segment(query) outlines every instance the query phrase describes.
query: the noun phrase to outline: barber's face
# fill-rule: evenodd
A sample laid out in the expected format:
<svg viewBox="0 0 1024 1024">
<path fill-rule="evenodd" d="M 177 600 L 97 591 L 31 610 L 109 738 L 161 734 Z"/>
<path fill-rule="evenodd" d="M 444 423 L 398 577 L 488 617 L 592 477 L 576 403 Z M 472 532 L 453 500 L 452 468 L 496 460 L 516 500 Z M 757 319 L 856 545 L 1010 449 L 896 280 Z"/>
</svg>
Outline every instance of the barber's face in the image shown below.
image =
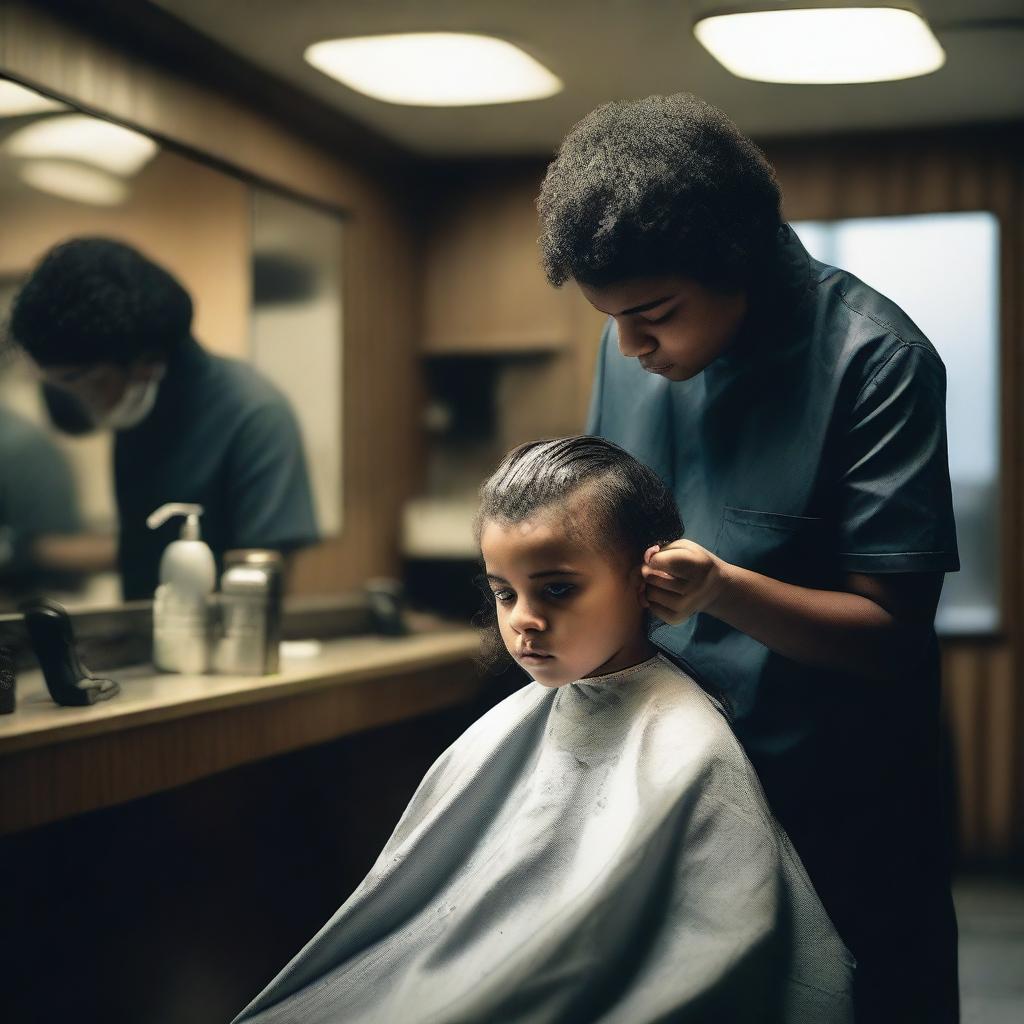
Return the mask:
<svg viewBox="0 0 1024 1024">
<path fill-rule="evenodd" d="M 614 318 L 618 329 L 619 347 L 623 356 L 636 358 L 645 369 L 674 381 L 687 380 L 699 373 L 730 347 L 738 332 L 748 308 L 746 293 L 716 291 L 688 277 L 669 275 L 631 279 L 601 287 L 579 284 L 580 290 L 594 308 Z"/>
</svg>

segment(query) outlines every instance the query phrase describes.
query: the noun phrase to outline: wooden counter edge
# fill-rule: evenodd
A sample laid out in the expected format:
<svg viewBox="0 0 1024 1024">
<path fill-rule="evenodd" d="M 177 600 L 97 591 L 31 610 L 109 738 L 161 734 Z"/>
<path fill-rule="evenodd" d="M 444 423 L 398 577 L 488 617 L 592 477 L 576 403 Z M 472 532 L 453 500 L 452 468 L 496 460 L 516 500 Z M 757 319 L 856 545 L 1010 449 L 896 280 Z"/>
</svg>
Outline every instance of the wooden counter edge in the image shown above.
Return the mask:
<svg viewBox="0 0 1024 1024">
<path fill-rule="evenodd" d="M 428 666 L 424 660 L 398 668 L 392 665 L 345 680 L 346 685 L 323 685 L 278 692 L 277 699 L 221 706 L 204 714 L 191 714 L 89 735 L 76 740 L 12 752 L 2 760 L 4 783 L 0 790 L 0 835 L 15 833 L 173 788 L 241 765 L 442 710 L 474 699 L 487 684 L 468 658 L 453 657 Z"/>
<path fill-rule="evenodd" d="M 98 715 L 94 718 L 77 718 L 72 722 L 56 720 L 50 726 L 0 736 L 0 758 L 19 751 L 48 746 L 217 710 L 276 700 L 319 689 L 354 684 L 392 674 L 431 668 L 470 660 L 478 648 L 476 634 L 466 630 L 431 637 L 431 642 L 444 641 L 441 648 L 425 649 L 419 644 L 412 648 L 404 646 L 402 639 L 380 641 L 381 647 L 371 655 L 360 651 L 356 666 L 292 668 L 288 671 L 222 692 L 215 692 L 181 701 L 126 709 L 123 713 Z M 80 711 L 117 709 L 116 703 L 94 705 Z M 210 675 L 210 681 L 233 678 Z"/>
</svg>

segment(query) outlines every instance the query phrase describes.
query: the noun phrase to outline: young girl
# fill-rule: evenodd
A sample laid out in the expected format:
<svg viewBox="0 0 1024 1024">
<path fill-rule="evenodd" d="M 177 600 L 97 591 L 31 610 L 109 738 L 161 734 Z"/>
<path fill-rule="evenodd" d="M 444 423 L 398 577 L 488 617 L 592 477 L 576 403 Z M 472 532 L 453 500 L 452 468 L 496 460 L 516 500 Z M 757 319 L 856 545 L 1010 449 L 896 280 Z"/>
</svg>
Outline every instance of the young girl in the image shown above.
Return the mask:
<svg viewBox="0 0 1024 1024">
<path fill-rule="evenodd" d="M 594 436 L 528 443 L 512 451 L 482 488 L 477 534 L 500 637 L 509 653 L 534 679 L 471 726 L 430 768 L 368 877 L 319 933 L 240 1016 L 238 1022 L 522 1023 L 639 1024 L 669 1021 L 844 1023 L 853 1019 L 849 997 L 852 963 L 787 840 L 771 816 L 753 771 L 720 711 L 694 681 L 650 645 L 643 564 L 650 550 L 683 534 L 674 500 L 656 475 L 617 446 Z"/>
</svg>

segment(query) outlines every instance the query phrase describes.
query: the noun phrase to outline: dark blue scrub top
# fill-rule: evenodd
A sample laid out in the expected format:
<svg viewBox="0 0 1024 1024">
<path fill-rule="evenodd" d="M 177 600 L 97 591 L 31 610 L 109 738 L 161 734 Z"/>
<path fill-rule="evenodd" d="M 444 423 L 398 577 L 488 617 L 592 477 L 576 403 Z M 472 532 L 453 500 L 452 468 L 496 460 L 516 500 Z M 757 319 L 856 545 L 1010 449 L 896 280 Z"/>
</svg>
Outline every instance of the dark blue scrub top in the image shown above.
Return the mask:
<svg viewBox="0 0 1024 1024">
<path fill-rule="evenodd" d="M 842 589 L 843 573 L 947 572 L 959 568 L 949 482 L 945 425 L 945 368 L 931 343 L 895 304 L 847 272 L 812 260 L 790 228 L 784 227 L 778 277 L 765 289 L 734 346 L 694 378 L 676 383 L 651 374 L 618 352 L 616 325 L 610 320 L 602 337 L 588 430 L 617 442 L 661 475 L 674 491 L 684 524 L 684 535 L 730 563 L 812 589 Z M 940 670 L 934 633 L 925 658 L 908 679 L 886 684 L 793 662 L 705 613 L 676 626 L 659 625 L 651 635 L 657 645 L 686 662 L 708 688 L 727 698 L 737 731 L 780 818 L 789 826 L 826 800 L 883 786 L 915 759 L 919 770 L 935 771 Z"/>
<path fill-rule="evenodd" d="M 247 363 L 210 354 L 190 338 L 172 355 L 152 413 L 136 428 L 118 433 L 115 445 L 115 479 L 120 525 L 119 561 L 125 600 L 150 598 L 159 582 L 159 562 L 165 546 L 178 536 L 183 522 L 176 518 L 158 530 L 147 529 L 146 516 L 167 502 L 194 502 L 203 505 L 202 536 L 221 564 L 223 553 L 234 548 L 256 547 L 287 551 L 316 542 L 318 536 L 300 429 L 287 398 Z"/>
</svg>

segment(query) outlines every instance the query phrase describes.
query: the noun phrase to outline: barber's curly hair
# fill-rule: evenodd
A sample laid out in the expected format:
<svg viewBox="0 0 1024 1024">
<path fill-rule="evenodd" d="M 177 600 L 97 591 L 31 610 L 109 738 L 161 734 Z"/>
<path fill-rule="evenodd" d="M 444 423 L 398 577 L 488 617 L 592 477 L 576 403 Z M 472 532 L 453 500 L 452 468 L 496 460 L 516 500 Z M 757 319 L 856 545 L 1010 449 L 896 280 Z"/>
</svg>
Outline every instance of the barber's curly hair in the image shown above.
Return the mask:
<svg viewBox="0 0 1024 1024">
<path fill-rule="evenodd" d="M 109 238 L 79 237 L 59 244 L 47 252 L 14 299 L 8 330 L 12 340 L 41 365 L 111 363 L 126 365 L 145 355 L 165 359 L 191 332 L 193 306 L 189 294 L 170 273 L 127 244 Z"/>
<path fill-rule="evenodd" d="M 509 527 L 546 512 L 557 511 L 558 520 L 575 536 L 581 536 L 611 558 L 630 566 L 640 565 L 647 547 L 669 543 L 683 535 L 683 524 L 672 492 L 655 472 L 614 443 L 598 436 L 581 435 L 527 442 L 510 451 L 480 490 L 480 502 L 473 527 L 478 550 L 484 526 L 491 521 Z M 484 609 L 473 619 L 482 632 L 481 663 L 495 671 L 509 662 L 497 627 L 495 598 L 483 574 L 476 581 L 485 597 Z"/>
<path fill-rule="evenodd" d="M 571 129 L 548 168 L 537 202 L 540 217 L 542 262 L 549 281 L 558 287 L 570 279 L 597 287 L 639 276 L 682 274 L 707 285 L 726 289 L 747 287 L 772 260 L 781 227 L 781 193 L 772 168 L 760 150 L 721 111 L 690 93 L 605 104 L 591 112 Z"/>
</svg>

